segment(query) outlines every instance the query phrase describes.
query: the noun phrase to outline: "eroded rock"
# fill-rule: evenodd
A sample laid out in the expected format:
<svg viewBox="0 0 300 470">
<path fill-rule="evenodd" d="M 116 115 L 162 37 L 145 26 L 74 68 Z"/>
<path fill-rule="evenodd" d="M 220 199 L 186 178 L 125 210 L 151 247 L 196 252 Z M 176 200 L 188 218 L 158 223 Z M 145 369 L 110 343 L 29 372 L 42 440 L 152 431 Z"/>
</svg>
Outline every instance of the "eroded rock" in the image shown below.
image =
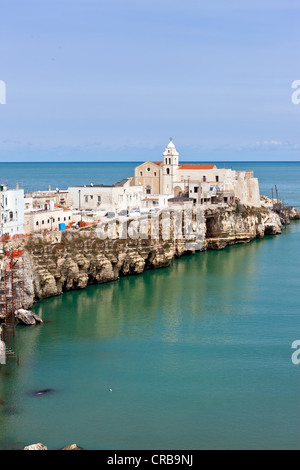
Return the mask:
<svg viewBox="0 0 300 470">
<path fill-rule="evenodd" d="M 18 323 L 26 325 L 34 325 L 39 323 L 43 323 L 42 319 L 37 315 L 32 312 L 33 311 L 22 309 L 20 309 L 15 312 L 15 318 Z"/>
<path fill-rule="evenodd" d="M 35 443 L 37 444 L 33 444 L 25 447 L 24 450 L 30 450 L 37 451 L 44 450 L 48 450 L 48 448 L 41 443 Z"/>
<path fill-rule="evenodd" d="M 71 444 L 73 445 L 69 445 L 63 448 L 62 450 L 83 450 L 83 449 L 75 444 Z"/>
</svg>

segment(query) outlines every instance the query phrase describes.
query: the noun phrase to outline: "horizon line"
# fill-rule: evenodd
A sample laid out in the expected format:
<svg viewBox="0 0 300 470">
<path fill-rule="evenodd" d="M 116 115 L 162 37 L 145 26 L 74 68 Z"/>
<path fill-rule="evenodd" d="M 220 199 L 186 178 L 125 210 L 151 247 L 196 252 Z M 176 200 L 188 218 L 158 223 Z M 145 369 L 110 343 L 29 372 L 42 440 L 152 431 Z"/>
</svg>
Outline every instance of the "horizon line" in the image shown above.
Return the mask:
<svg viewBox="0 0 300 470">
<path fill-rule="evenodd" d="M 27 163 L 44 163 L 42 164 L 51 163 L 62 163 L 60 164 L 67 163 L 141 163 L 146 162 L 151 160 L 145 160 L 138 161 L 140 160 L 112 161 L 56 161 L 52 161 L 14 161 L 13 162 L 9 161 L 0 161 L 0 163 L 10 164 Z M 209 162 L 224 163 L 228 162 L 231 163 L 300 163 L 300 160 L 182 160 L 182 162 L 190 163 L 197 163 L 197 162 L 201 163 L 209 161 Z"/>
</svg>

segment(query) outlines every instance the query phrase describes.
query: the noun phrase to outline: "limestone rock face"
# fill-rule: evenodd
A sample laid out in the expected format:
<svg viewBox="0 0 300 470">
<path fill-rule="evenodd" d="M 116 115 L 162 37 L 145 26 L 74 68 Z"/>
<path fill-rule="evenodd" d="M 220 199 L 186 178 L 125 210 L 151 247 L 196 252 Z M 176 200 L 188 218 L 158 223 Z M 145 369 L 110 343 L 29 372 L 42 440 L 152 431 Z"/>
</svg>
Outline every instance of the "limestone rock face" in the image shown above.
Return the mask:
<svg viewBox="0 0 300 470">
<path fill-rule="evenodd" d="M 300 211 L 295 208 L 291 208 L 289 212 L 289 216 L 290 220 L 300 220 Z"/>
<path fill-rule="evenodd" d="M 33 444 L 25 447 L 24 450 L 36 450 L 34 451 L 39 450 L 37 451 L 42 450 L 48 450 L 46 446 L 45 446 L 41 443 L 36 443 L 38 444 Z"/>
<path fill-rule="evenodd" d="M 183 227 L 177 212 L 170 215 L 171 224 L 169 227 L 164 217 L 157 217 L 155 228 L 149 227 L 146 220 L 135 220 L 130 223 L 131 237 L 123 238 L 124 224 L 102 226 L 100 231 L 56 232 L 33 236 L 31 239 L 11 241 L 11 249 L 21 248 L 24 253 L 24 262 L 17 275 L 20 281 L 19 303 L 27 310 L 36 302 L 45 298 L 59 295 L 66 291 L 85 288 L 88 284 L 99 284 L 116 280 L 123 276 L 141 273 L 145 270 L 169 266 L 174 258 L 209 249 L 222 249 L 229 245 L 244 243 L 268 235 L 281 234 L 284 222 L 278 214 L 268 207 L 269 202 L 266 198 L 262 207 L 247 207 L 240 204 L 224 208 L 220 207 L 206 210 L 202 218 L 195 216 L 195 211 L 191 211 L 190 224 L 192 230 L 188 236 L 177 235 L 177 231 Z M 298 217 L 298 211 L 294 211 L 293 217 Z M 168 237 L 164 234 L 169 231 Z"/>
<path fill-rule="evenodd" d="M 247 243 L 257 238 L 261 238 L 267 235 L 273 235 L 282 233 L 283 226 L 279 215 L 265 207 L 256 208 L 237 205 L 236 207 L 211 209 L 206 212 L 206 236 L 208 249 L 222 249 L 229 245 L 241 243 Z"/>
<path fill-rule="evenodd" d="M 100 231 L 62 232 L 48 233 L 44 235 L 37 235 L 25 241 L 21 247 L 26 255 L 26 263 L 21 274 L 25 277 L 26 291 L 26 310 L 35 302 L 50 297 L 59 295 L 64 292 L 76 289 L 83 289 L 90 284 L 100 284 L 116 280 L 123 276 L 135 274 L 139 274 L 148 269 L 155 269 L 169 266 L 174 258 L 193 252 L 197 249 L 205 249 L 204 242 L 191 249 L 189 245 L 195 243 L 199 237 L 199 230 L 202 230 L 203 240 L 205 231 L 205 224 L 199 225 L 194 221 L 192 233 L 186 237 L 181 237 L 174 236 L 174 220 L 170 218 L 169 236 L 166 240 L 162 234 L 166 227 L 165 221 L 158 217 L 155 223 L 154 237 L 151 237 L 153 228 L 148 226 L 147 219 L 129 221 L 128 225 L 129 229 L 127 238 L 123 237 L 124 226 L 120 224 L 115 227 L 110 223 Z"/>
<path fill-rule="evenodd" d="M 265 228 L 265 235 L 274 235 L 281 234 L 282 232 L 283 227 L 280 216 L 274 212 L 270 212 L 270 214 L 264 219 L 263 224 Z"/>
</svg>

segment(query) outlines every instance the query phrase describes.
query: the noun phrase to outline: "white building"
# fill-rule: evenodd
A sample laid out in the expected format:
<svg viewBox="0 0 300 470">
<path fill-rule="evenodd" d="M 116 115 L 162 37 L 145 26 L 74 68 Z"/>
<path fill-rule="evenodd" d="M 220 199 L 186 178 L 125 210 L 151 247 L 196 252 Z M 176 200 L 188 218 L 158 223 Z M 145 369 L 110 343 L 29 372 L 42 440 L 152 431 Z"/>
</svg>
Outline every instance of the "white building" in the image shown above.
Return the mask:
<svg viewBox="0 0 300 470">
<path fill-rule="evenodd" d="M 73 186 L 68 188 L 71 207 L 76 210 L 85 210 L 97 212 L 102 211 L 112 211 L 116 213 L 122 210 L 130 210 L 131 208 L 140 207 L 143 196 L 143 187 L 132 185 L 132 178 L 127 178 L 113 185 L 94 184 L 82 186 Z"/>
<path fill-rule="evenodd" d="M 66 207 L 69 207 L 69 196 L 67 190 L 58 190 L 60 189 L 52 190 L 50 186 L 48 191 L 41 191 L 29 192 L 25 194 L 24 199 L 24 211 L 34 210 L 38 210 L 49 209 L 50 204 L 54 205 L 55 204 L 59 204 Z"/>
<path fill-rule="evenodd" d="M 61 207 L 52 207 L 45 210 L 33 210 L 25 211 L 24 220 L 25 234 L 33 233 L 42 232 L 46 230 L 51 231 L 59 230 L 60 224 L 65 224 L 66 227 L 73 222 L 73 215 L 72 210 Z"/>
<path fill-rule="evenodd" d="M 161 162 L 146 162 L 140 165 L 135 168 L 135 174 L 134 183 L 143 187 L 143 192 L 148 197 L 151 195 L 162 194 L 177 198 L 181 196 L 194 198 L 194 203 L 205 204 L 216 204 L 221 203 L 228 204 L 233 203 L 237 197 L 242 204 L 260 207 L 261 204 L 258 180 L 254 176 L 252 171 L 236 171 L 231 169 L 219 168 L 214 164 L 181 164 L 179 161 L 179 155 L 174 144 L 171 140 L 163 153 L 163 158 Z"/>
<path fill-rule="evenodd" d="M 9 189 L 7 185 L 0 185 L 0 196 L 1 206 L 0 210 L 1 230 L 1 235 L 8 235 L 11 237 L 18 235 L 24 234 L 24 190 L 19 188 L 17 184 L 15 189 Z"/>
<path fill-rule="evenodd" d="M 169 207 L 168 200 L 170 196 L 162 194 L 152 194 L 154 195 L 145 194 L 142 200 L 142 208 L 146 211 L 149 209 L 157 208 L 158 209 L 164 209 Z"/>
</svg>

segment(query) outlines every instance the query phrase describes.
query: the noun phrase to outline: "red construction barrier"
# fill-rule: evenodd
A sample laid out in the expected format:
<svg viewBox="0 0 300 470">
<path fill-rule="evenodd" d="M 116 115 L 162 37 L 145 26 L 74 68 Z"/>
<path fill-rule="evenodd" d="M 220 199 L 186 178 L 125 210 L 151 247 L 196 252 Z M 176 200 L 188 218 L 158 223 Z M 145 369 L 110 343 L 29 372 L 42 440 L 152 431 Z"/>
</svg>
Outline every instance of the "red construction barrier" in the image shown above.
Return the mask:
<svg viewBox="0 0 300 470">
<path fill-rule="evenodd" d="M 80 221 L 79 224 L 80 227 L 86 227 L 91 226 L 96 224 L 96 222 L 90 222 Z"/>
</svg>

